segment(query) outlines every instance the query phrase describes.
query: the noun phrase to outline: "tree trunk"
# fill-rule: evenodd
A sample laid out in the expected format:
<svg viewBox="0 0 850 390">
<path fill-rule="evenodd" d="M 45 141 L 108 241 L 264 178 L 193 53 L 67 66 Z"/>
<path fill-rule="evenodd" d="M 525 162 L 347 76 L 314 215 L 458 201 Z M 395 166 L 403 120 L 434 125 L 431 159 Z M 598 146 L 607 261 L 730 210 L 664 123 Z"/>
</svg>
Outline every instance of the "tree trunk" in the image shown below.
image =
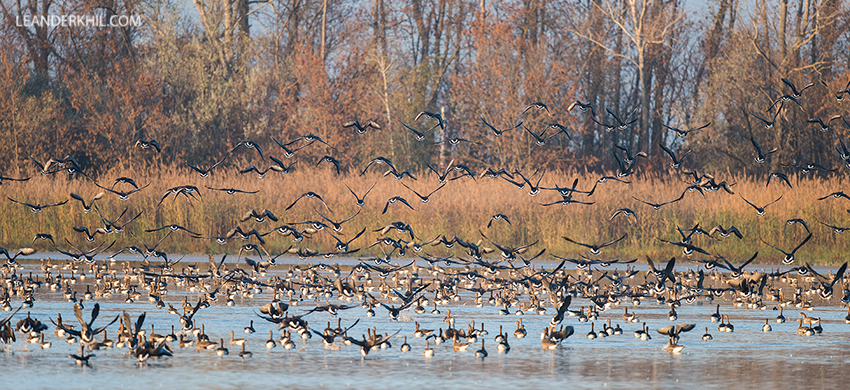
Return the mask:
<svg viewBox="0 0 850 390">
<path fill-rule="evenodd" d="M 327 4 L 327 0 L 324 0 L 323 3 L 322 10 L 321 31 L 320 54 L 321 61 L 324 66 L 326 55 L 325 51 L 326 49 L 326 24 Z"/>
</svg>

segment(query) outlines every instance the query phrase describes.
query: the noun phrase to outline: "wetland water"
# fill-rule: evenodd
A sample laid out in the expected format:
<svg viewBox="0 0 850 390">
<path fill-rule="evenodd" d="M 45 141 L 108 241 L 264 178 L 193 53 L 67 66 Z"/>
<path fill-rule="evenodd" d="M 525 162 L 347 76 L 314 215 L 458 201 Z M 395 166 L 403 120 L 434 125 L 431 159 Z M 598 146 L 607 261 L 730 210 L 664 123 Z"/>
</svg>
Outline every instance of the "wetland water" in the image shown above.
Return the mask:
<svg viewBox="0 0 850 390">
<path fill-rule="evenodd" d="M 473 293 L 463 292 L 460 300 L 439 306 L 440 314 L 432 314 L 433 305 L 422 314 L 405 310 L 398 321 L 389 320 L 386 309 L 375 307 L 376 316 L 368 318 L 356 299 L 350 302 L 324 297 L 299 302 L 289 313 L 299 314 L 326 302 L 356 306 L 333 317 L 326 312 L 315 312 L 305 317 L 311 328 L 320 331 L 341 317 L 343 326 L 361 320 L 348 334 L 356 338 L 374 326 L 379 333 L 401 332 L 391 340 L 392 348 L 377 350 L 362 358 L 358 346 L 344 346 L 339 338 L 333 347 L 325 347 L 318 336 L 303 341 L 293 332 L 294 350 L 264 347 L 271 329 L 277 342 L 281 333 L 276 326 L 257 317 L 258 308 L 272 300 L 270 289 L 250 297 L 235 295 L 234 306 L 226 306 L 223 296 L 194 316 L 212 340 L 222 338 L 231 355 L 220 357 L 211 351 L 199 351 L 194 347 L 181 348 L 169 342 L 175 356 L 150 360 L 141 366 L 125 349 L 97 350 L 89 367 L 78 366 L 67 355 L 79 352 L 79 343 L 69 344 L 55 335 L 49 320 L 61 312 L 65 323 L 78 325 L 73 316 L 73 306 L 61 293 L 43 286 L 36 292 L 34 307 L 23 309 L 11 320 L 13 324 L 30 314 L 48 325 L 44 337 L 53 347 L 44 350 L 20 337 L 0 353 L 2 388 L 29 389 L 52 388 L 250 388 L 399 388 L 543 388 L 555 385 L 573 388 L 680 388 L 832 388 L 850 378 L 850 325 L 844 324 L 845 310 L 836 305 L 840 296 L 830 305 L 817 304 L 807 315 L 822 318 L 823 334 L 798 337 L 796 321 L 801 310 L 790 306 L 785 309 L 786 324 L 775 323 L 777 302 L 765 302 L 766 310 L 735 307 L 726 295 L 711 302 L 705 299 L 678 307 L 678 321 L 667 320 L 668 307 L 646 297 L 636 306 L 625 300 L 600 314 L 597 320 L 583 323 L 568 315 L 561 324 L 574 326 L 576 332 L 555 351 L 541 350 L 541 333 L 552 317 L 553 310 L 547 301 L 547 314 L 538 315 L 530 310 L 518 317 L 513 306 L 509 315 L 499 315 L 499 308 L 486 304 L 476 308 Z M 101 314 L 94 326 L 103 326 L 125 310 L 133 318 L 146 311 L 145 330 L 153 324 L 157 333 L 168 334 L 172 326 L 180 328 L 178 317 L 166 312 L 168 302 L 179 308 L 183 296 L 196 301 L 198 294 L 170 284 L 165 308 L 157 309 L 145 298 L 129 303 L 119 294 L 84 302 L 83 318 L 87 320 L 95 301 L 101 304 Z M 447 328 L 443 321 L 449 308 L 458 328 L 465 328 L 474 319 L 477 327 L 483 322 L 489 334 L 483 337 L 489 356 L 482 360 L 473 353 L 481 347 L 480 339 L 465 352 L 452 352 L 451 340 L 435 347 L 434 357 L 423 357 L 424 338 L 414 338 L 414 319 L 425 329 Z M 671 355 L 663 349 L 668 339 L 654 330 L 675 323 L 695 323 L 695 330 L 681 335 L 682 354 Z M 623 328 L 623 334 L 590 340 L 586 336 L 593 322 L 597 333 L 607 319 Z M 709 321 L 717 303 L 735 326 L 734 333 L 718 332 L 718 323 Z M 239 347 L 228 343 L 231 329 L 247 340 L 246 349 L 253 352 L 253 358 L 239 358 Z M 494 338 L 500 326 L 509 333 L 510 353 L 498 353 Z M 636 340 L 633 333 L 645 321 L 651 330 L 652 340 Z M 626 323 L 622 318 L 623 306 L 637 313 L 641 323 Z M 519 340 L 512 335 L 521 317 L 529 335 Z M 90 274 L 86 280 L 78 279 L 71 289 L 82 292 L 94 281 Z M 569 309 L 592 305 L 587 299 L 575 298 Z M 17 273 L 42 273 L 37 265 L 27 265 Z M 279 266 L 266 276 L 284 276 L 286 266 Z M 242 330 L 252 319 L 257 333 L 245 334 Z M 770 319 L 773 332 L 763 333 L 764 319 Z M 108 328 L 109 338 L 116 338 L 117 322 Z M 399 351 L 405 335 L 412 351 Z M 702 341 L 705 326 L 714 339 Z M 22 300 L 12 297 L 11 303 L 16 309 Z"/>
</svg>

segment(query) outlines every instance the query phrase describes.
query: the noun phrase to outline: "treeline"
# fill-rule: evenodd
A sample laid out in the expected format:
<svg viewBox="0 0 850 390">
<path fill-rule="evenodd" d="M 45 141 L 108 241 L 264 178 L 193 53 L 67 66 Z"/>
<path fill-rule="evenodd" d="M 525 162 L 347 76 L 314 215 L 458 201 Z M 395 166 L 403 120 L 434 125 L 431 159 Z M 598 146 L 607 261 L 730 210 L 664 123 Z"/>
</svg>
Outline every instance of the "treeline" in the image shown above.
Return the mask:
<svg viewBox="0 0 850 390">
<path fill-rule="evenodd" d="M 637 166 L 665 167 L 669 162 L 660 145 L 682 154 L 691 149 L 684 166 L 709 171 L 728 170 L 756 175 L 799 169 L 808 164 L 841 169 L 840 148 L 850 125 L 848 74 L 850 62 L 850 9 L 844 0 L 778 0 L 689 2 L 678 0 L 503 0 L 284 0 L 272 1 L 218 0 L 187 3 L 160 1 L 1 1 L 3 19 L 0 40 L 0 174 L 25 176 L 32 172 L 31 155 L 42 161 L 70 154 L 92 175 L 115 167 L 213 165 L 241 140 L 253 140 L 272 156 L 284 153 L 272 139 L 285 143 L 312 133 L 332 146 L 302 149 L 298 157 L 313 165 L 323 154 L 335 157 L 348 172 L 361 168 L 374 156 L 385 155 L 402 168 L 420 172 L 428 164 L 444 167 L 450 160 L 473 167 L 552 168 L 598 171 L 618 169 L 616 144 L 651 156 Z M 60 27 L 20 25 L 20 20 L 43 15 L 63 14 L 142 15 L 142 25 L 117 27 Z M 538 146 L 532 135 L 521 126 L 496 137 L 483 120 L 500 130 L 515 127 L 520 119 L 529 130 L 539 134 L 556 122 L 567 130 Z M 419 142 L 404 124 L 423 131 L 436 123 L 432 118 L 413 119 L 423 110 L 440 114 L 445 121 Z M 362 135 L 344 123 L 373 120 L 382 128 Z M 153 139 L 165 149 L 160 153 L 149 153 L 133 147 L 137 140 Z M 764 164 L 755 164 L 754 138 L 765 152 L 777 148 Z M 709 125 L 680 138 L 669 127 L 688 129 Z M 577 100 L 593 106 L 592 110 L 567 109 Z M 467 140 L 456 145 L 439 141 L 456 138 Z M 547 105 L 523 112 L 534 101 Z M 232 158 L 226 164 L 244 163 Z"/>
</svg>

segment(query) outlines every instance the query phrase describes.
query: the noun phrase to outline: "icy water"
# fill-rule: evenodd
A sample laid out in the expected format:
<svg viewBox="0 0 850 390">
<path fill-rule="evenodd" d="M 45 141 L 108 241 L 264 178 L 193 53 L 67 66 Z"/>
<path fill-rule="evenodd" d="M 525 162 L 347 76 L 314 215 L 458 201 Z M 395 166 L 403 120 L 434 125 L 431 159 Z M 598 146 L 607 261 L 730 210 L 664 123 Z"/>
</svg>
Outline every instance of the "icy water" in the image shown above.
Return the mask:
<svg viewBox="0 0 850 390">
<path fill-rule="evenodd" d="M 850 326 L 843 323 L 847 311 L 834 305 L 817 307 L 806 315 L 822 318 L 823 335 L 798 336 L 796 332 L 800 309 L 788 307 L 783 314 L 790 320 L 782 325 L 773 320 L 779 313 L 771 301 L 765 311 L 734 307 L 729 300 L 701 301 L 693 305 L 681 305 L 677 322 L 667 320 L 668 307 L 645 298 L 638 307 L 627 301 L 602 313 L 596 321 L 581 323 L 574 317 L 566 317 L 563 324 L 575 326 L 575 333 L 556 351 L 541 350 L 540 334 L 552 316 L 551 306 L 545 316 L 532 313 L 499 315 L 499 308 L 491 306 L 475 307 L 470 296 L 446 306 L 439 306 L 440 314 L 432 314 L 433 305 L 422 315 L 407 309 L 399 321 L 390 321 L 384 308 L 375 308 L 376 316 L 368 318 L 358 302 L 343 302 L 330 298 L 330 302 L 357 306 L 338 313 L 344 327 L 360 318 L 360 323 L 348 333 L 357 338 L 374 326 L 380 334 L 401 331 L 392 341 L 392 347 L 361 356 L 358 346 L 344 346 L 338 338 L 335 346 L 325 347 L 317 335 L 305 341 L 292 334 L 297 348 L 286 351 L 280 345 L 270 350 L 264 346 L 271 330 L 277 343 L 281 335 L 276 326 L 257 317 L 258 308 L 272 300 L 269 290 L 250 298 L 236 297 L 234 307 L 225 306 L 223 297 L 194 316 L 213 341 L 223 337 L 231 355 L 218 358 L 212 351 L 197 351 L 194 347 L 182 348 L 171 342 L 174 357 L 151 360 L 142 366 L 123 349 L 97 350 L 89 368 L 78 366 L 67 355 L 79 352 L 79 344 L 68 344 L 54 334 L 50 319 L 60 312 L 67 323 L 76 324 L 72 305 L 58 292 L 42 287 L 36 294 L 35 306 L 17 313 L 12 322 L 25 318 L 28 313 L 49 325 L 44 337 L 53 344 L 46 351 L 21 339 L 0 349 L 0 389 L 215 388 L 356 388 L 379 389 L 418 388 L 548 388 L 556 385 L 571 388 L 834 388 L 850 378 Z M 453 352 L 449 342 L 435 347 L 434 357 L 423 357 L 424 339 L 413 337 L 415 319 L 425 329 L 445 328 L 444 319 L 449 308 L 458 328 L 465 328 L 474 319 L 478 328 L 482 322 L 489 333 L 484 339 L 488 358 L 476 359 L 474 351 L 481 348 L 481 340 L 469 347 L 469 352 Z M 120 295 L 98 300 L 102 312 L 94 326 L 103 325 L 126 310 L 133 318 L 146 311 L 145 329 L 153 324 L 157 333 L 168 334 L 172 326 L 180 327 L 177 316 L 156 308 L 145 299 L 127 304 Z M 680 355 L 671 355 L 663 349 L 668 340 L 654 330 L 675 323 L 696 323 L 696 329 L 681 336 L 680 344 L 686 346 Z M 735 326 L 734 333 L 721 333 L 709 318 L 718 302 Z M 593 322 L 597 333 L 606 319 L 623 327 L 623 334 L 590 340 L 586 336 Z M 621 318 L 625 306 L 650 327 L 653 339 L 644 341 L 633 336 L 642 323 L 625 323 Z M 320 311 L 305 317 L 314 329 L 322 331 L 329 321 L 336 328 L 337 318 Z M 247 341 L 246 349 L 253 352 L 253 358 L 239 358 L 239 347 L 228 345 L 231 329 Z M 183 297 L 196 300 L 197 294 L 173 287 L 164 300 L 178 307 Z M 498 353 L 494 339 L 500 326 L 509 333 L 510 353 Z M 326 300 L 322 298 L 318 302 L 304 301 L 289 311 L 297 315 Z M 513 332 L 520 317 L 529 333 L 525 339 L 513 338 Z M 253 319 L 256 333 L 246 335 L 242 330 Z M 591 304 L 586 300 L 574 299 L 570 309 Z M 94 302 L 86 300 L 83 318 L 87 319 Z M 701 340 L 706 326 L 714 339 L 708 342 Z M 770 319 L 773 332 L 762 332 L 765 319 Z M 405 335 L 412 351 L 399 351 Z M 109 338 L 115 338 L 117 323 L 108 328 Z M 40 274 L 37 265 L 26 268 Z M 14 308 L 21 302 L 12 298 Z"/>
</svg>

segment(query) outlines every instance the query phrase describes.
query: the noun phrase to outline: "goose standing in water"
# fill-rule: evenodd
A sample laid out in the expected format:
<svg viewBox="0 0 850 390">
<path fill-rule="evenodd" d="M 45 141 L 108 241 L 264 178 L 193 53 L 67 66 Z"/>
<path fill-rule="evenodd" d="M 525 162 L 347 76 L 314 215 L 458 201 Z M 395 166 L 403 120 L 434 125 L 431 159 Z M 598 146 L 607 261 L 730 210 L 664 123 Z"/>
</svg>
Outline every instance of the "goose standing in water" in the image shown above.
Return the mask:
<svg viewBox="0 0 850 390">
<path fill-rule="evenodd" d="M 703 334 L 702 339 L 705 341 L 709 341 L 713 339 L 712 335 L 708 332 L 708 328 L 706 326 L 704 336 Z"/>
<path fill-rule="evenodd" d="M 275 341 L 273 337 L 273 331 L 269 331 L 270 336 L 268 340 L 266 341 L 265 345 L 268 349 L 272 349 L 276 347 L 276 345 Z"/>
<path fill-rule="evenodd" d="M 482 358 L 482 359 L 488 356 L 488 354 L 484 346 L 485 341 L 486 340 L 482 339 L 482 345 L 481 349 L 480 349 L 475 352 L 475 356 L 478 358 Z"/>
<path fill-rule="evenodd" d="M 509 352 L 511 348 L 507 341 L 508 337 L 506 332 L 504 335 L 499 335 L 502 336 L 501 341 L 498 342 L 498 344 L 497 349 L 499 353 L 505 353 Z"/>
<path fill-rule="evenodd" d="M 426 340 L 426 346 L 424 350 L 423 351 L 423 356 L 428 357 L 432 357 L 434 354 L 434 352 L 433 348 L 430 347 L 428 340 Z"/>
<path fill-rule="evenodd" d="M 228 349 L 224 347 L 223 339 L 220 339 L 219 347 L 215 348 L 215 351 L 216 355 L 221 356 L 229 355 L 229 351 Z"/>
<path fill-rule="evenodd" d="M 253 355 L 253 353 L 249 351 L 246 351 L 244 342 L 241 346 L 241 351 L 239 354 L 240 357 L 244 359 L 247 358 L 251 358 Z"/>
<path fill-rule="evenodd" d="M 522 324 L 522 320 L 520 320 L 516 322 L 517 324 L 517 328 L 514 333 L 515 338 L 523 338 L 527 335 L 527 331 L 526 330 Z"/>
</svg>

